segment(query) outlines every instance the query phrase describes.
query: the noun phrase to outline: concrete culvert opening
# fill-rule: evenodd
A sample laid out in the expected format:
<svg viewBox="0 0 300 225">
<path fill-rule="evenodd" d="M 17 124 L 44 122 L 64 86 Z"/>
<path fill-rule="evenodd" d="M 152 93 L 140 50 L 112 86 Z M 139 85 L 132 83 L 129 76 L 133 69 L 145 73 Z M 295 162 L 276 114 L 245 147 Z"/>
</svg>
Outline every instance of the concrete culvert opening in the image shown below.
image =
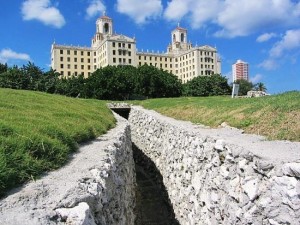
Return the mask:
<svg viewBox="0 0 300 225">
<path fill-rule="evenodd" d="M 109 108 L 119 115 L 126 119 L 128 119 L 130 111 L 130 107 L 119 108 L 115 107 L 115 108 L 113 107 Z"/>
<path fill-rule="evenodd" d="M 136 191 L 136 218 L 135 225 L 179 225 L 179 222 L 175 218 L 174 211 L 169 199 L 167 191 L 164 185 L 162 176 L 159 171 L 156 167 L 154 163 L 139 149 L 133 144 L 133 153 L 135 165 L 136 173 L 137 190 Z"/>
</svg>

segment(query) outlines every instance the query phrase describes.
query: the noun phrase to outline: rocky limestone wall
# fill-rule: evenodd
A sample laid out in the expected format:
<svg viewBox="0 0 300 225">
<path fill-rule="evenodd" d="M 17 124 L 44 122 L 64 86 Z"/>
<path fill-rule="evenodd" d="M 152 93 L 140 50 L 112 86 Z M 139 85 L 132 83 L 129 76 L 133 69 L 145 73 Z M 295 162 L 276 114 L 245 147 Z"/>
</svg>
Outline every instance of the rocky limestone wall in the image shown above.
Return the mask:
<svg viewBox="0 0 300 225">
<path fill-rule="evenodd" d="M 116 127 L 94 141 L 81 147 L 77 153 L 73 155 L 69 163 L 61 169 L 51 172 L 37 181 L 31 182 L 0 201 L 0 225 L 31 225 L 44 224 L 91 225 L 100 224 L 133 225 L 135 218 L 134 212 L 135 202 L 135 173 L 130 133 L 130 128 L 126 120 L 116 115 L 118 122 Z"/>
<path fill-rule="evenodd" d="M 279 141 L 270 142 L 259 136 L 243 134 L 241 130 L 228 127 L 217 129 L 209 129 L 205 127 L 171 119 L 155 112 L 133 106 L 130 111 L 129 120 L 132 132 L 132 141 L 154 162 L 161 173 L 177 218 L 180 224 L 255 224 L 259 225 L 264 224 L 290 224 L 295 225 L 300 223 L 300 143 L 295 143 Z"/>
</svg>

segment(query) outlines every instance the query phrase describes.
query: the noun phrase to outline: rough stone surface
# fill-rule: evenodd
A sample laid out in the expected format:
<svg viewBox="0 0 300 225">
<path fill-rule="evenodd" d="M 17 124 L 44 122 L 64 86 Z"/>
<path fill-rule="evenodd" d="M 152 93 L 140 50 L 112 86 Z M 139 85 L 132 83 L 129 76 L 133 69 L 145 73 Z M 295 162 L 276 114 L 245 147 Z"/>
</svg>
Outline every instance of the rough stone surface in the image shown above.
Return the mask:
<svg viewBox="0 0 300 225">
<path fill-rule="evenodd" d="M 73 225 L 89 225 L 102 224 L 133 225 L 135 218 L 134 214 L 135 200 L 135 173 L 130 134 L 130 129 L 127 121 L 116 114 L 118 122 L 116 127 L 94 141 L 80 148 L 67 165 L 56 171 L 51 172 L 35 182 L 29 183 L 0 201 L 0 225 L 7 225 L 66 224 Z"/>
<path fill-rule="evenodd" d="M 296 225 L 300 224 L 300 185 L 299 178 L 300 142 L 267 141 L 261 136 L 243 134 L 243 131 L 226 126 L 219 129 L 208 129 L 202 126 L 194 125 L 188 122 L 178 121 L 161 115 L 153 111 L 134 106 L 130 110 L 129 120 L 132 132 L 132 140 L 156 165 L 163 177 L 163 181 L 166 188 L 177 219 L 182 224 L 287 224 Z"/>
</svg>

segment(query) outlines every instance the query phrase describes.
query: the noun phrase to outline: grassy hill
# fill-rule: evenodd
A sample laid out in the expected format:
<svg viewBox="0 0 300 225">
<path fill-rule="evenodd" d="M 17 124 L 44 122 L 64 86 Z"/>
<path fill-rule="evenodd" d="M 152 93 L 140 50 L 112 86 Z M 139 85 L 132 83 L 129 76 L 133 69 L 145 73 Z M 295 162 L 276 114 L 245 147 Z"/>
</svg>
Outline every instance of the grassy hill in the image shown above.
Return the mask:
<svg viewBox="0 0 300 225">
<path fill-rule="evenodd" d="M 232 99 L 229 97 L 191 97 L 167 99 L 152 99 L 139 102 L 135 102 L 146 108 L 155 110 L 163 114 L 177 119 L 190 121 L 194 123 L 199 123 L 213 127 L 217 127 L 224 122 L 231 126 L 243 129 L 248 133 L 252 133 L 266 136 L 270 139 L 288 140 L 295 141 L 300 141 L 300 92 L 289 92 L 283 94 L 259 98 L 240 98 Z"/>
<path fill-rule="evenodd" d="M 104 101 L 76 99 L 57 95 L 52 95 L 36 92 L 5 89 L 0 89 L 0 197 L 8 189 L 28 180 L 33 179 L 45 171 L 56 169 L 66 162 L 69 154 L 77 149 L 78 144 L 92 139 L 104 133 L 115 125 L 115 120 L 111 112 L 106 106 Z"/>
</svg>

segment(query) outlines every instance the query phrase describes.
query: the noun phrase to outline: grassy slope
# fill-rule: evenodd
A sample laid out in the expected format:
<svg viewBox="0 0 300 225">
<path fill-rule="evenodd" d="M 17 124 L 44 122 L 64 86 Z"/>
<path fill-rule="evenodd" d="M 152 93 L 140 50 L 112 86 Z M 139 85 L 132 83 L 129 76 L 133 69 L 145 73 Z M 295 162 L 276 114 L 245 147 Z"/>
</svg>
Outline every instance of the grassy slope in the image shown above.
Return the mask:
<svg viewBox="0 0 300 225">
<path fill-rule="evenodd" d="M 44 171 L 53 170 L 64 164 L 68 158 L 68 154 L 77 149 L 78 143 L 90 140 L 103 133 L 114 126 L 115 120 L 112 114 L 103 101 L 91 100 L 74 99 L 56 95 L 51 95 L 43 93 L 26 91 L 19 91 L 7 89 L 0 89 L 0 196 L 6 190 L 18 184 L 28 180 L 33 179 Z"/>
<path fill-rule="evenodd" d="M 183 120 L 188 120 L 194 123 L 199 123 L 215 127 L 219 126 L 223 122 L 225 122 L 231 126 L 243 129 L 248 133 L 252 133 L 266 136 L 270 139 L 288 140 L 295 141 L 300 141 L 300 92 L 291 92 L 274 96 L 259 98 L 246 98 L 232 99 L 229 97 L 192 97 L 168 99 L 153 99 L 139 102 L 135 102 L 147 108 L 152 109 L 168 116 Z"/>
</svg>

